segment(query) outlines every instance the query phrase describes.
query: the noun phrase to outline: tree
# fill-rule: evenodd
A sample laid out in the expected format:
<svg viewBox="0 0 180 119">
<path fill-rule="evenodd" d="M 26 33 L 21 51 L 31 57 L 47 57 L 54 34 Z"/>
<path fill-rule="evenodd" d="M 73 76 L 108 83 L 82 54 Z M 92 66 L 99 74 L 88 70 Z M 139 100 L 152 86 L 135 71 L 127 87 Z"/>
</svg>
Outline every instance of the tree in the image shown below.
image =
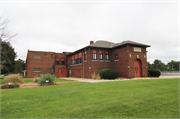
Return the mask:
<svg viewBox="0 0 180 119">
<path fill-rule="evenodd" d="M 25 62 L 23 60 L 19 59 L 15 61 L 15 71 L 13 72 L 18 73 L 20 73 L 21 74 L 24 69 L 25 71 Z"/>
<path fill-rule="evenodd" d="M 147 65 L 148 69 L 152 69 L 152 64 L 149 62 L 147 62 Z"/>
<path fill-rule="evenodd" d="M 15 52 L 13 47 L 11 46 L 10 42 L 2 41 L 1 42 L 1 73 L 4 74 L 9 73 L 14 71 L 14 67 L 15 63 L 14 60 L 16 57 L 17 56 Z"/>
<path fill-rule="evenodd" d="M 163 64 L 161 60 L 155 59 L 155 60 L 152 65 L 152 69 L 158 69 L 162 71 L 166 70 L 166 65 L 164 63 Z"/>
<path fill-rule="evenodd" d="M 179 64 L 180 62 L 179 62 L 172 60 L 170 60 L 172 61 L 167 64 L 170 71 L 179 71 Z"/>
<path fill-rule="evenodd" d="M 11 45 L 9 41 L 11 39 L 15 36 L 16 36 L 16 34 L 12 35 L 8 29 L 7 31 L 7 26 L 9 21 L 8 20 L 2 21 L 2 17 L 0 17 L 0 44 L 1 42 L 0 47 L 1 45 L 0 49 L 1 53 L 0 57 L 1 61 L 1 72 L 2 74 L 7 73 L 13 72 L 14 70 L 14 59 L 16 58 L 16 54 L 13 47 Z"/>
</svg>

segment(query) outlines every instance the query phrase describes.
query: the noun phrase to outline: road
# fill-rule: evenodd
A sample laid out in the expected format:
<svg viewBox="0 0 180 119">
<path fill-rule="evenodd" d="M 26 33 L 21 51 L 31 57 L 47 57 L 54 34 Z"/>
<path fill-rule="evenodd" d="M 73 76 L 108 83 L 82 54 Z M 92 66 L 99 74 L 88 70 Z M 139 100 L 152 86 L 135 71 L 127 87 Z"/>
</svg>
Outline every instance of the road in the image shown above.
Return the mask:
<svg viewBox="0 0 180 119">
<path fill-rule="evenodd" d="M 172 73 L 167 72 L 169 73 L 167 73 L 161 72 L 161 76 L 180 76 L 180 72 Z"/>
</svg>

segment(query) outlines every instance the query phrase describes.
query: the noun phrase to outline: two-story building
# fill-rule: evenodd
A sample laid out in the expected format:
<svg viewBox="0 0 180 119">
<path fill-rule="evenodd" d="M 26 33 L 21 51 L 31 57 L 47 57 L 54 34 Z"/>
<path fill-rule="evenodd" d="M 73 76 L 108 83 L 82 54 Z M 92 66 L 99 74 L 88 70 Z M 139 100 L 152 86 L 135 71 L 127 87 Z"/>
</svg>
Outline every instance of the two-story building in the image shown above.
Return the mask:
<svg viewBox="0 0 180 119">
<path fill-rule="evenodd" d="M 125 77 L 129 78 L 136 77 L 147 77 L 147 61 L 146 48 L 151 46 L 131 41 L 124 41 L 120 43 L 114 43 L 101 40 L 96 42 L 90 41 L 90 45 L 89 45 L 78 50 L 73 52 L 68 52 L 58 53 L 52 52 L 28 51 L 26 62 L 27 77 L 29 78 L 38 75 L 42 74 L 53 73 L 58 77 L 69 77 L 90 78 L 91 74 L 95 72 L 96 74 L 101 70 L 107 68 L 112 69 L 116 69 L 119 73 L 119 77 Z"/>
</svg>

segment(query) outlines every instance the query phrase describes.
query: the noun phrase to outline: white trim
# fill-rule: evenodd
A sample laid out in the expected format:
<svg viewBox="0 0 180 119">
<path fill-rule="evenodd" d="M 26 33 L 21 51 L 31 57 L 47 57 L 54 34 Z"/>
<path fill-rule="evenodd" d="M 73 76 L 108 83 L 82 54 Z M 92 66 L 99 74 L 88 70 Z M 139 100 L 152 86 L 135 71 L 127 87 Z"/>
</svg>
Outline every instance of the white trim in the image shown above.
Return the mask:
<svg viewBox="0 0 180 119">
<path fill-rule="evenodd" d="M 94 61 L 99 61 L 97 60 L 91 60 Z"/>
<path fill-rule="evenodd" d="M 115 61 L 119 61 L 119 59 L 117 60 L 113 60 Z"/>
<path fill-rule="evenodd" d="M 103 60 L 99 60 L 97 61 L 104 62 L 104 60 Z"/>
<path fill-rule="evenodd" d="M 110 62 L 110 60 L 105 60 L 105 62 Z"/>
</svg>

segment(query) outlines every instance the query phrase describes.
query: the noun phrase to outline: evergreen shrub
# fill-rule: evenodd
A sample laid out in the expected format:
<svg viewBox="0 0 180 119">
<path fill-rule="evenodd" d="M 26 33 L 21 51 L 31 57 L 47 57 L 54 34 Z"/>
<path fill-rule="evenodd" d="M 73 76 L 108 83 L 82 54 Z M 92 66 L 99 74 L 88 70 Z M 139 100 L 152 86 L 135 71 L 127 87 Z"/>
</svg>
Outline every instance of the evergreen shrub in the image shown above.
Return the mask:
<svg viewBox="0 0 180 119">
<path fill-rule="evenodd" d="M 119 73 L 117 70 L 113 69 L 102 69 L 104 70 L 100 70 L 99 73 L 100 77 L 103 79 L 116 79 L 118 77 Z"/>
<path fill-rule="evenodd" d="M 150 73 L 148 73 L 148 77 L 150 74 L 150 76 L 155 77 L 159 77 L 161 75 L 161 71 L 157 69 L 152 69 L 147 71 Z"/>
</svg>

